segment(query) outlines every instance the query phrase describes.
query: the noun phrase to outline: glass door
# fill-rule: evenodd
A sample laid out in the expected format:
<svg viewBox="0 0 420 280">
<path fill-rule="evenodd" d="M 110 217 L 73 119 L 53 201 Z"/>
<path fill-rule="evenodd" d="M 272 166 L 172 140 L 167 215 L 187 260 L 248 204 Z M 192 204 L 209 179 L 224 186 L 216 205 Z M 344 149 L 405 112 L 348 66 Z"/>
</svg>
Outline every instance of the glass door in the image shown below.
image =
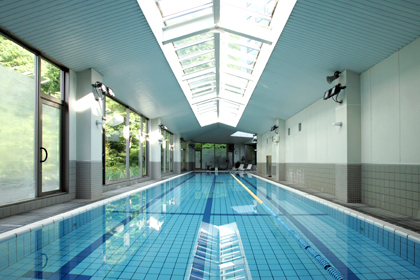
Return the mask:
<svg viewBox="0 0 420 280">
<path fill-rule="evenodd" d="M 227 158 L 228 162 L 227 163 L 227 167 L 228 169 L 232 169 L 232 168 L 234 164 L 233 159 L 233 152 L 229 151 L 227 154 Z"/>
<path fill-rule="evenodd" d="M 195 153 L 195 169 L 201 169 L 201 150 L 196 150 Z"/>
<path fill-rule="evenodd" d="M 60 127 L 61 121 L 61 108 L 58 104 L 42 99 L 40 100 L 40 117 L 39 158 L 39 195 L 49 193 L 60 190 L 61 168 L 61 131 Z"/>
</svg>

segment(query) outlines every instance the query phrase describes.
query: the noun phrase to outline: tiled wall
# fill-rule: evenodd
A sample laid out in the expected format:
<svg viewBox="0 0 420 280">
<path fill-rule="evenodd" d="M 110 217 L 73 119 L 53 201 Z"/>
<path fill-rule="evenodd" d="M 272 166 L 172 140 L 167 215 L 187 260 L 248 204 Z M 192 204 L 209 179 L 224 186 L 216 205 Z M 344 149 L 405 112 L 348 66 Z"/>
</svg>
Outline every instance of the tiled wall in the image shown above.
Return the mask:
<svg viewBox="0 0 420 280">
<path fill-rule="evenodd" d="M 38 209 L 44 207 L 66 202 L 76 198 L 76 161 L 69 161 L 69 186 L 68 193 L 64 193 L 48 196 L 38 198 L 31 200 L 4 206 L 0 208 L 0 218 L 3 218 L 22 213 Z"/>
<path fill-rule="evenodd" d="M 420 218 L 420 186 L 419 182 L 420 170 L 420 165 L 398 165 L 362 164 L 362 202 L 371 205 L 412 217 Z"/>
<path fill-rule="evenodd" d="M 102 161 L 76 161 L 76 170 L 77 174 L 76 183 L 76 197 L 82 199 L 91 199 L 100 198 L 102 195 Z"/>
<path fill-rule="evenodd" d="M 12 265 L 18 261 L 33 253 L 42 247 L 47 245 L 61 237 L 78 228 L 103 215 L 104 211 L 104 207 L 102 206 L 71 217 L 63 220 L 59 222 L 55 222 L 38 229 L 29 231 L 29 232 L 19 235 L 15 238 L 13 238 L 0 242 L 0 252 L 2 252 L 0 256 L 0 270 L 1 270 Z"/>
<path fill-rule="evenodd" d="M 77 176 L 76 169 L 76 161 L 72 160 L 70 160 L 69 163 L 69 193 L 74 194 L 76 193 L 76 180 Z"/>
<path fill-rule="evenodd" d="M 337 198 L 341 201 L 351 203 L 361 203 L 361 164 L 335 164 L 335 194 Z"/>
<path fill-rule="evenodd" d="M 336 168 L 335 164 L 302 163 L 286 163 L 286 181 L 315 190 L 328 193 L 334 195 L 336 191 Z"/>
</svg>

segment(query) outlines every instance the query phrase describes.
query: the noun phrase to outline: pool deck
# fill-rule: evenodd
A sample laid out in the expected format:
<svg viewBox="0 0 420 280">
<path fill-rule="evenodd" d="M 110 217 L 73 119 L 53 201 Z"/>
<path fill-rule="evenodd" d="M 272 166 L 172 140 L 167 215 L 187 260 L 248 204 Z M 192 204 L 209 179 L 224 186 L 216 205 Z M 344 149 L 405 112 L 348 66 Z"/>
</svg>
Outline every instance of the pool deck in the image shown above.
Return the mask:
<svg viewBox="0 0 420 280">
<path fill-rule="evenodd" d="M 180 174 L 168 174 L 170 175 L 163 176 L 161 180 L 151 180 L 105 192 L 103 194 L 102 198 L 94 200 L 80 199 L 76 199 L 68 202 L 46 207 L 31 211 L 0 219 L 0 234 L 47 218 L 73 210 L 77 208 L 91 204 L 101 200 L 105 199 L 131 191 L 143 188 L 151 184 L 177 176 Z M 418 219 L 400 214 L 361 203 L 344 203 L 337 200 L 333 195 L 306 188 L 283 181 L 277 181 L 265 176 L 259 176 L 269 180 L 295 189 L 312 195 L 359 212 L 368 215 L 386 222 L 420 234 L 420 219 Z M 255 174 L 257 173 L 254 171 L 248 173 Z"/>
</svg>

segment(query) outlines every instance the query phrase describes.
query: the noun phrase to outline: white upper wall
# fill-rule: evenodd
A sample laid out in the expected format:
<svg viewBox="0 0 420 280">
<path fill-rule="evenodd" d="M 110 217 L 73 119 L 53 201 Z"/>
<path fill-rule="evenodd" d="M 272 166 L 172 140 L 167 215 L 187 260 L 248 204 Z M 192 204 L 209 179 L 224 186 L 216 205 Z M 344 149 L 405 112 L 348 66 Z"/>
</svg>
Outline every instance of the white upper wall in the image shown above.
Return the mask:
<svg viewBox="0 0 420 280">
<path fill-rule="evenodd" d="M 362 145 L 362 163 L 389 164 L 401 163 L 406 164 L 420 164 L 420 38 L 361 74 L 361 93 Z"/>
<path fill-rule="evenodd" d="M 344 105 L 340 105 L 330 100 L 323 100 L 321 99 L 292 117 L 286 120 L 285 130 L 286 148 L 286 162 L 305 163 L 333 163 L 345 161 L 346 152 L 345 149 L 347 143 L 346 139 L 345 126 L 346 109 Z M 332 122 L 343 122 L 343 127 L 332 126 Z M 297 130 L 301 122 L 301 131 Z M 339 98 L 344 97 L 340 92 Z M 290 127 L 290 135 L 287 134 Z M 342 150 L 341 154 L 338 149 Z M 338 158 L 344 158 L 341 160 Z"/>
</svg>

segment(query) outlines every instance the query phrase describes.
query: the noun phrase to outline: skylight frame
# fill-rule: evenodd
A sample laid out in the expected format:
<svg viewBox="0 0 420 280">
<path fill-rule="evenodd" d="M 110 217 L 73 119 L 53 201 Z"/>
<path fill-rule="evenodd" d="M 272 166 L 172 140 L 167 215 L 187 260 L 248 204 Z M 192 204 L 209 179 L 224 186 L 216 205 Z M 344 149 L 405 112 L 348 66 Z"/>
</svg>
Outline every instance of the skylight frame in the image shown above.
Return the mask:
<svg viewBox="0 0 420 280">
<path fill-rule="evenodd" d="M 271 0 L 265 1 L 247 0 L 245 7 L 240 7 L 241 13 L 250 16 L 240 21 L 232 21 L 230 15 L 226 16 L 225 9 L 230 10 L 228 0 L 200 1 L 203 5 L 184 1 L 189 7 L 196 6 L 182 11 L 177 8 L 178 14 L 169 12 L 161 13 L 155 1 L 174 1 L 176 0 L 137 0 L 159 43 L 198 121 L 201 126 L 219 122 L 233 126 L 237 125 L 258 82 L 267 62 L 297 0 Z M 211 100 L 217 101 L 217 114 L 214 114 L 214 119 L 202 118 L 194 106 L 199 102 L 207 102 Z M 197 53 L 182 55 L 178 52 L 183 49 L 213 40 L 212 48 Z M 223 102 L 220 98 L 233 101 L 241 104 L 240 109 L 236 112 L 229 112 L 222 106 Z M 168 20 L 194 13 L 198 16 L 182 22 L 167 26 Z M 181 45 L 174 43 L 201 34 L 208 34 L 207 37 Z M 195 61 L 183 68 L 181 62 L 200 57 L 204 59 L 212 56 L 215 60 Z M 212 5 L 212 11 L 210 15 L 201 16 L 197 12 L 210 8 Z M 269 20 L 268 26 L 259 24 L 255 17 Z M 204 69 L 200 67 L 190 72 L 188 69 L 209 63 Z M 241 47 L 236 50 L 229 43 L 235 44 Z M 228 115 L 235 115 L 234 119 L 224 119 Z M 230 1 L 234 7 L 238 5 L 236 1 Z M 237 36 L 248 38 L 238 40 Z M 261 43 L 256 44 L 252 39 Z M 161 18 L 163 13 L 166 18 Z M 241 51 L 243 46 L 245 51 Z"/>
</svg>

